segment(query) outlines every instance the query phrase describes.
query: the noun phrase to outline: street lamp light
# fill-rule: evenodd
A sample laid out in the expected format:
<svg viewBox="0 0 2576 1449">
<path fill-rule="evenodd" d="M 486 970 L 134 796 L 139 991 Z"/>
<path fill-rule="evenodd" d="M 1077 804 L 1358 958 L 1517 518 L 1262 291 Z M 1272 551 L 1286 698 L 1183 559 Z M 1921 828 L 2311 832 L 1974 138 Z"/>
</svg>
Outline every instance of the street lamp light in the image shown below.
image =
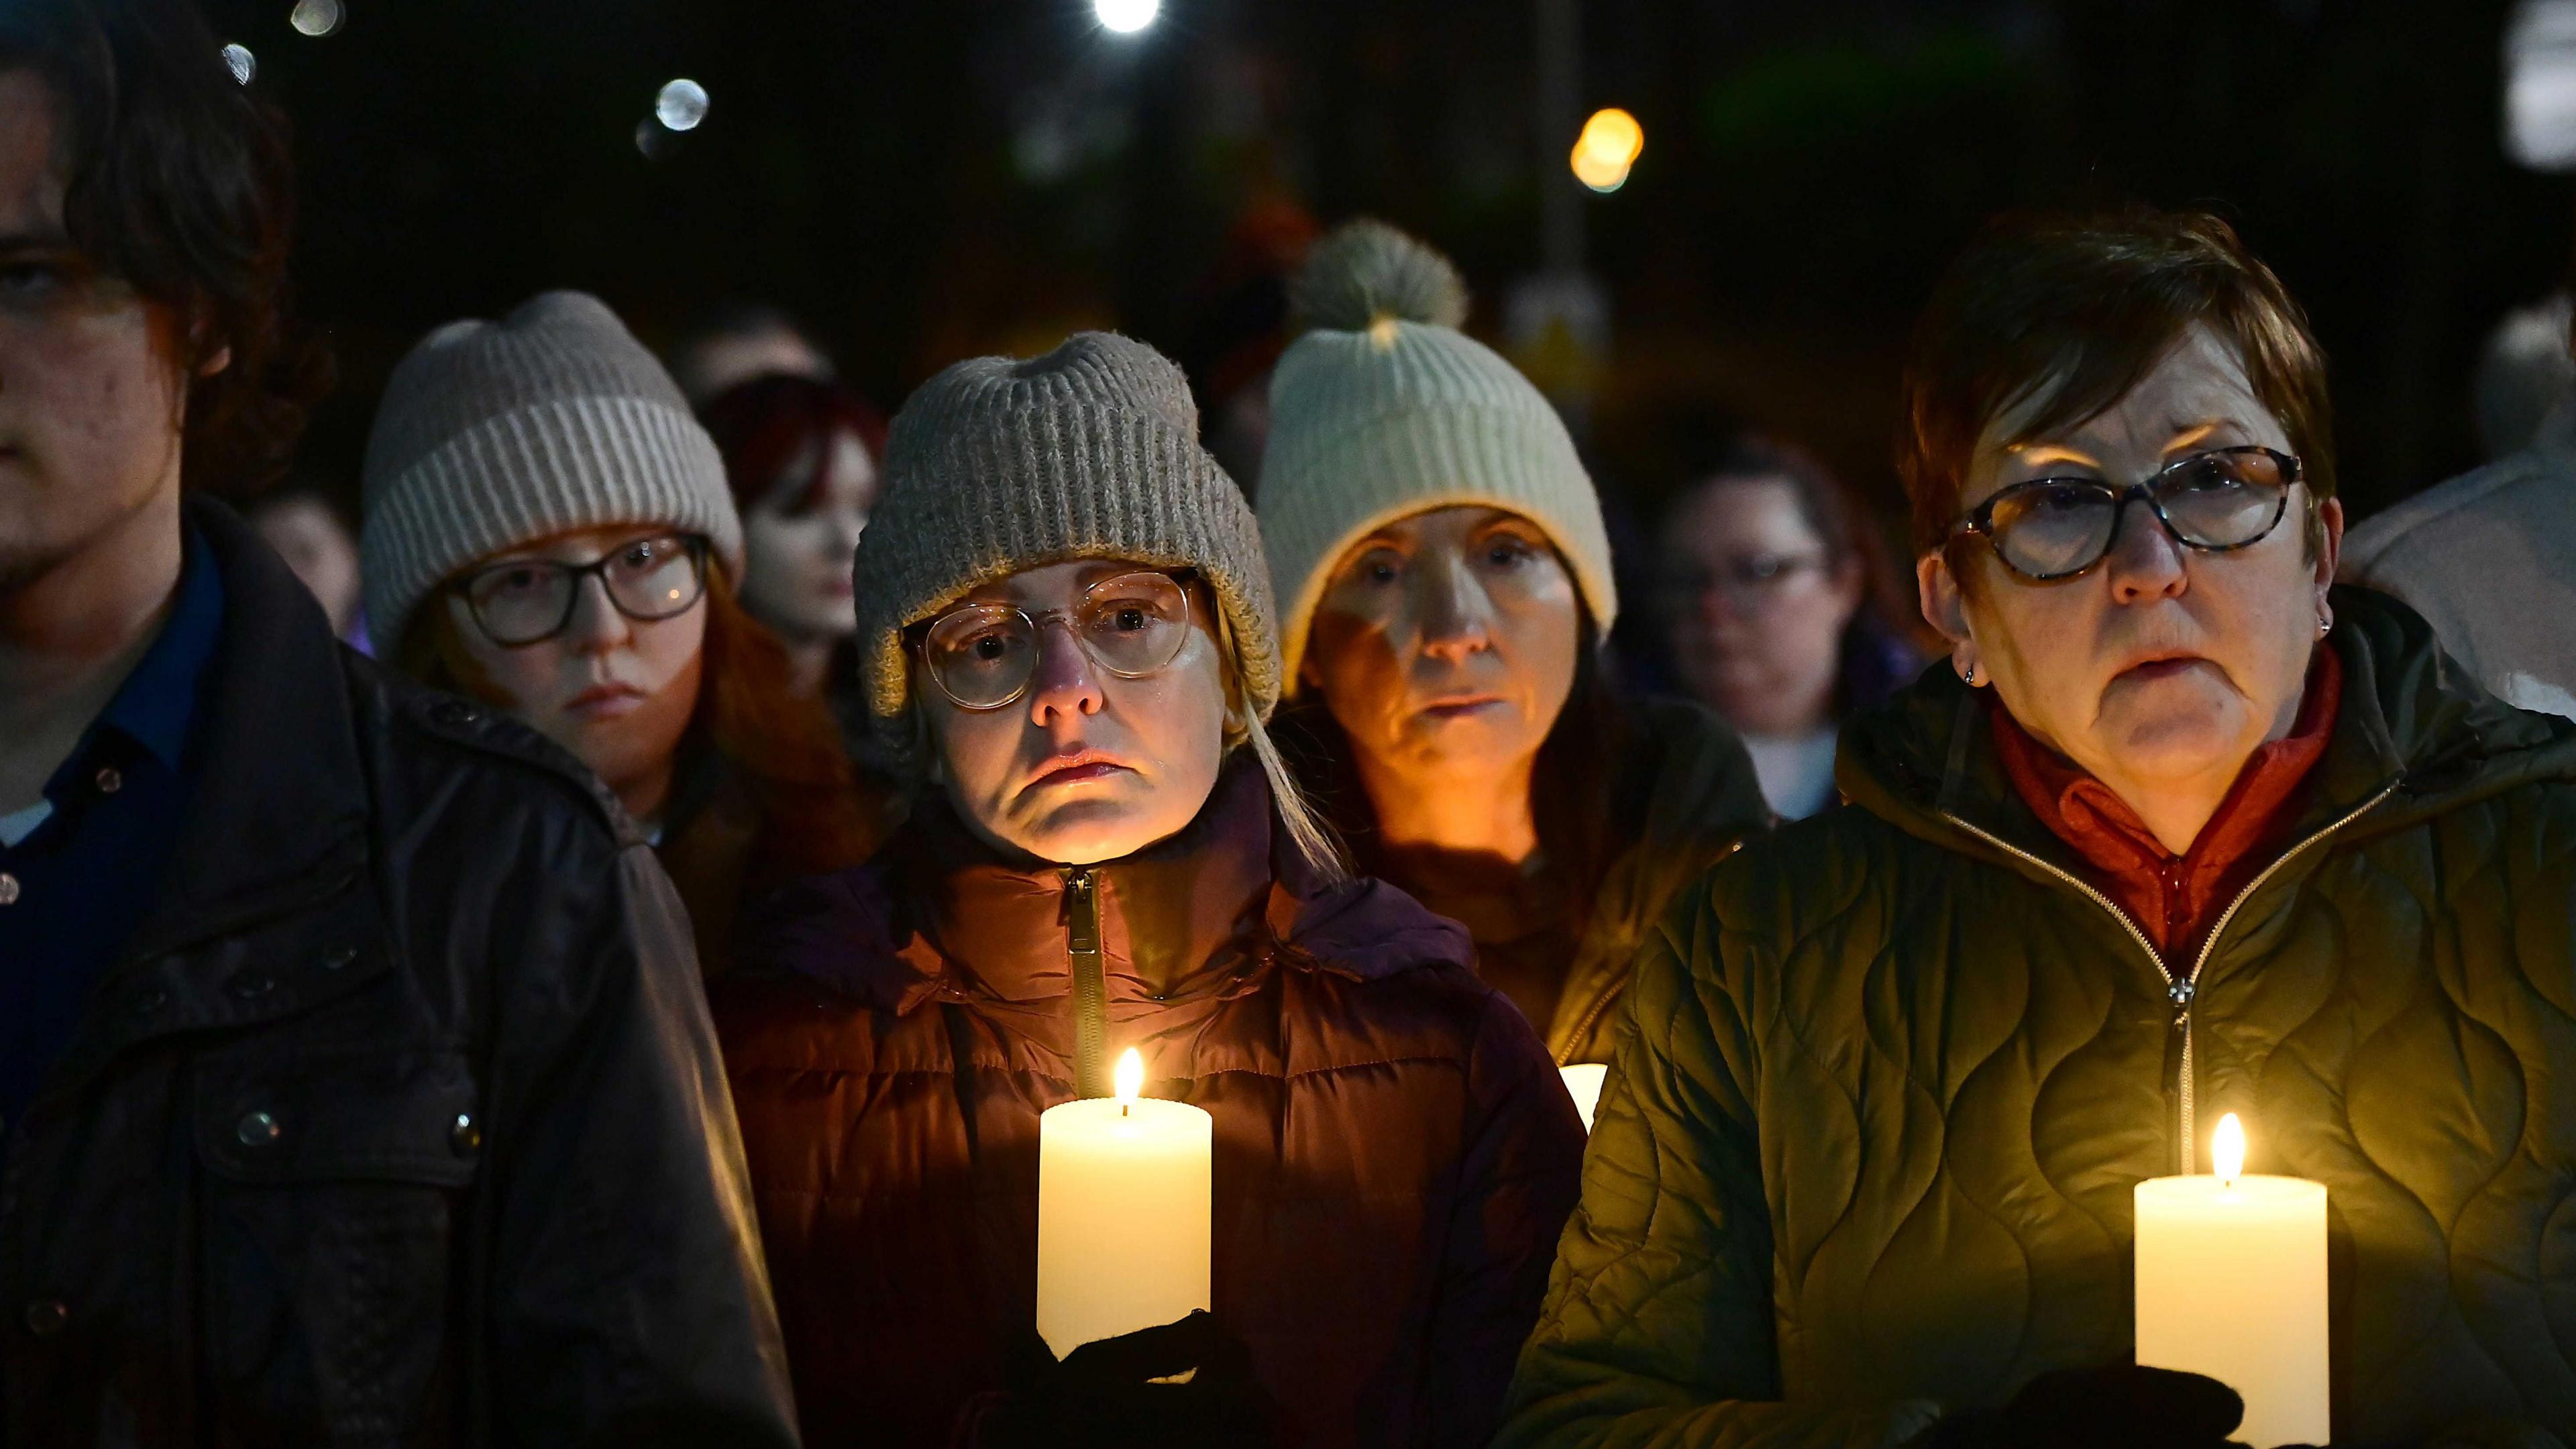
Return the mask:
<svg viewBox="0 0 2576 1449">
<path fill-rule="evenodd" d="M 1107 30 L 1121 34 L 1134 34 L 1152 24 L 1159 14 L 1160 0 L 1094 0 L 1094 10 L 1100 24 Z"/>
</svg>

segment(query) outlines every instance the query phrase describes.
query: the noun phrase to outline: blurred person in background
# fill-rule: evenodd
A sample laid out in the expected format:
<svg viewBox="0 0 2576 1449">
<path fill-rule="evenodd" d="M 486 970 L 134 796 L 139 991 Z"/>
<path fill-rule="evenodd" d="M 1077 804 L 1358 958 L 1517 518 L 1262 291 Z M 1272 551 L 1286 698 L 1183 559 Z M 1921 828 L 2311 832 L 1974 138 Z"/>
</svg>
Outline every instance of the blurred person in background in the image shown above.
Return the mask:
<svg viewBox="0 0 2576 1449">
<path fill-rule="evenodd" d="M 743 525 L 745 562 L 740 602 L 786 647 L 795 694 L 827 701 L 855 748 L 866 735 L 864 703 L 858 697 L 852 582 L 852 555 L 880 492 L 886 421 L 866 400 L 839 384 L 818 378 L 775 373 L 736 385 L 707 405 L 702 417 L 719 451 Z"/>
<path fill-rule="evenodd" d="M 1538 1027 L 1560 1064 L 1605 1062 L 1630 961 L 1670 897 L 1769 820 L 1753 771 L 1731 729 L 1695 704 L 1621 698 L 1608 677 L 1602 643 L 1618 609 L 1599 499 L 1554 408 L 1511 364 L 1460 331 L 1467 298 L 1447 258 L 1384 224 L 1361 220 L 1334 232 L 1312 254 L 1293 294 L 1305 331 L 1278 363 L 1259 511 L 1282 608 L 1284 654 L 1296 694 L 1282 730 L 1291 756 L 1364 865 L 1472 931 L 1482 973 Z"/>
<path fill-rule="evenodd" d="M 715 447 L 661 367 L 602 302 L 583 293 L 538 296 L 500 322 L 458 321 L 431 332 L 396 369 L 380 405 L 366 452 L 362 546 L 368 619 L 380 652 L 408 675 L 513 713 L 589 766 L 647 835 L 688 908 L 702 968 L 711 979 L 731 966 L 738 913 L 787 881 L 856 863 L 875 846 L 879 802 L 858 785 L 823 702 L 794 692 L 787 654 L 738 602 L 744 537 Z"/>
<path fill-rule="evenodd" d="M 738 384 L 763 376 L 784 375 L 829 380 L 836 374 L 831 360 L 787 312 L 768 304 L 739 302 L 718 306 L 688 327 L 666 353 L 668 370 L 693 408 L 701 408 Z"/>
<path fill-rule="evenodd" d="M 251 493 L 281 472 L 311 397 L 312 371 L 283 325 L 293 183 L 281 121 L 228 72 L 205 19 L 179 0 L 46 0 L 0 6 L 0 1144 L 8 1189 L 0 1197 L 0 1439 L 16 1446 L 410 1444 L 790 1446 L 795 1428 L 726 1088 L 671 885 L 589 774 L 527 730 L 406 682 L 340 646 L 310 592 L 213 491 Z"/>
<path fill-rule="evenodd" d="M 321 604 L 336 636 L 363 652 L 373 652 L 364 630 L 357 543 L 336 508 L 316 490 L 296 489 L 269 494 L 259 499 L 247 512 L 248 521 Z"/>
<path fill-rule="evenodd" d="M 1189 376 L 1204 418 L 1205 444 L 1248 497 L 1257 497 L 1261 463 L 1269 424 L 1268 397 L 1270 374 L 1289 339 L 1287 286 L 1320 232 L 1311 214 L 1285 196 L 1262 195 L 1249 202 L 1234 219 L 1215 263 L 1192 287 L 1186 310 L 1194 322 L 1176 356 Z"/>
<path fill-rule="evenodd" d="M 2425 620 L 2380 593 L 2331 586 L 2342 533 L 2323 354 L 2282 284 L 2216 216 L 2133 211 L 2001 222 L 1954 262 L 1924 313 L 1905 369 L 1903 454 L 1922 612 L 1949 643 L 1949 659 L 1846 727 L 1840 770 L 1849 805 L 1785 826 L 1712 871 L 1644 952 L 1543 1321 L 1523 1356 L 1501 1445 L 2206 1446 L 2228 1443 L 2245 1407 L 2224 1383 L 2136 1365 L 2136 1187 L 2148 1178 L 2204 1172 L 2222 1113 L 2241 1116 L 2248 1170 L 2322 1184 L 2331 1442 L 2359 1449 L 2490 1449 L 2576 1442 L 2576 1343 L 2547 1329 L 2564 1307 L 2557 1243 L 2576 1206 L 2576 1013 L 2576 725 L 2504 705 L 2446 663 Z"/>
<path fill-rule="evenodd" d="M 1263 730 L 1281 678 L 1267 573 L 1250 507 L 1200 443 L 1182 372 L 1142 343 L 1083 332 L 1040 358 L 961 361 L 920 387 L 896 419 L 887 453 L 888 494 L 857 550 L 861 658 L 873 726 L 917 796 L 903 831 L 870 866 L 801 885 L 772 913 L 749 971 L 718 987 L 717 1004 L 808 1443 L 921 1449 L 1078 1445 L 1482 1445 L 1572 1197 L 1582 1130 L 1534 1031 L 1468 968 L 1464 933 L 1382 882 L 1348 877 Z M 1109 1096 L 1113 1060 L 1137 1051 L 1151 1095 L 1197 1104 L 1213 1117 L 1212 1314 L 1111 1339 L 1058 1361 L 1034 1336 L 1041 1113 L 1072 1098 Z M 1153 1363 L 1120 1376 L 1098 1359 Z"/>
<path fill-rule="evenodd" d="M 1806 451 L 1765 438 L 1740 439 L 1705 475 L 1668 504 L 1659 535 L 1663 614 L 1675 676 L 1688 693 L 1732 724 L 1745 744 L 1767 803 L 1783 819 L 1804 818 L 1832 803 L 1835 744 L 1844 718 L 1885 701 L 1921 667 L 1921 660 L 1890 624 L 1894 580 L 1870 523 L 1839 480 Z"/>
<path fill-rule="evenodd" d="M 2521 451 L 2396 503 L 2353 528 L 2343 557 L 2342 578 L 2394 594 L 2418 610 L 2438 633 L 2444 649 L 2495 695 L 2520 706 L 2576 719 L 2576 401 L 2560 395 Z M 2569 311 L 2563 299 L 2547 315 L 2556 322 L 2555 363 L 2573 368 Z"/>
</svg>

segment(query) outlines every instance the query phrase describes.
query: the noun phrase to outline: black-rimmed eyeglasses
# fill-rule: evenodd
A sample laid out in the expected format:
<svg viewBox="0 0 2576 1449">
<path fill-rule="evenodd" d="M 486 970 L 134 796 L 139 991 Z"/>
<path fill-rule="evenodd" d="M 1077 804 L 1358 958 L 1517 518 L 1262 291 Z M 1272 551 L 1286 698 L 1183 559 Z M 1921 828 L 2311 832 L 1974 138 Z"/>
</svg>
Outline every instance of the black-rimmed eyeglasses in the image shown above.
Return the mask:
<svg viewBox="0 0 2576 1449">
<path fill-rule="evenodd" d="M 2006 568 L 2027 580 L 2045 582 L 2072 578 L 2092 570 L 2115 545 L 2130 502 L 2142 502 L 2177 542 L 2200 551 L 2223 552 L 2248 547 L 2269 535 L 2287 511 L 2288 497 L 2302 475 L 2300 459 L 2265 447 L 2247 446 L 2219 449 L 2180 459 L 2143 481 L 2123 487 L 2086 477 L 2045 477 L 2014 484 L 1989 497 L 1953 525 L 1953 533 L 1983 537 Z"/>
<path fill-rule="evenodd" d="M 705 590 L 708 541 L 700 535 L 668 534 L 632 539 L 586 566 L 539 558 L 504 560 L 465 575 L 451 586 L 466 602 L 478 628 L 496 645 L 521 648 L 554 636 L 568 627 L 585 578 L 597 577 L 610 603 L 629 619 L 647 623 L 677 616 L 698 602 Z"/>
</svg>

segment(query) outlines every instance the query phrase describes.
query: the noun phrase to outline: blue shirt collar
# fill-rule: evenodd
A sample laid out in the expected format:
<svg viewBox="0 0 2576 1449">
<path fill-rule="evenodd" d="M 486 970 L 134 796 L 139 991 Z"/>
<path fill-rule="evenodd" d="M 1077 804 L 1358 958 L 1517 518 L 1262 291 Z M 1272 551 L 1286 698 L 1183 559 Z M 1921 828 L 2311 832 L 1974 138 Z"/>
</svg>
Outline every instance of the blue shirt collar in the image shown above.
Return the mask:
<svg viewBox="0 0 2576 1449">
<path fill-rule="evenodd" d="M 114 729 L 133 739 L 173 772 L 179 771 L 197 709 L 199 689 L 216 648 L 226 607 L 220 570 L 199 530 L 191 525 L 185 529 L 182 571 L 172 609 L 156 639 L 99 716 L 96 726 Z"/>
</svg>

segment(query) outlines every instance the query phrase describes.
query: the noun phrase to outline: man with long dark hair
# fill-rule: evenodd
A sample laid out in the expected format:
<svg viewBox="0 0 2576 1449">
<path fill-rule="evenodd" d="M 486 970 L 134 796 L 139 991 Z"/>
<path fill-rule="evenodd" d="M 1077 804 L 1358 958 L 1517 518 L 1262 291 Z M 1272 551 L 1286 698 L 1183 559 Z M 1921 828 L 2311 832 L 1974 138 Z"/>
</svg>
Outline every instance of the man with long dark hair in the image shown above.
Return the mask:
<svg viewBox="0 0 2576 1449">
<path fill-rule="evenodd" d="M 735 1125 L 673 892 L 615 802 L 559 750 L 461 701 L 405 687 L 341 646 L 291 572 L 199 484 L 253 482 L 291 447 L 312 373 L 281 328 L 290 179 L 276 121 L 227 72 L 204 22 L 184 0 L 14 0 L 0 11 L 0 1152 L 0 1440 L 12 1444 L 594 1443 L 793 1444 L 777 1331 L 751 1227 Z"/>
</svg>

